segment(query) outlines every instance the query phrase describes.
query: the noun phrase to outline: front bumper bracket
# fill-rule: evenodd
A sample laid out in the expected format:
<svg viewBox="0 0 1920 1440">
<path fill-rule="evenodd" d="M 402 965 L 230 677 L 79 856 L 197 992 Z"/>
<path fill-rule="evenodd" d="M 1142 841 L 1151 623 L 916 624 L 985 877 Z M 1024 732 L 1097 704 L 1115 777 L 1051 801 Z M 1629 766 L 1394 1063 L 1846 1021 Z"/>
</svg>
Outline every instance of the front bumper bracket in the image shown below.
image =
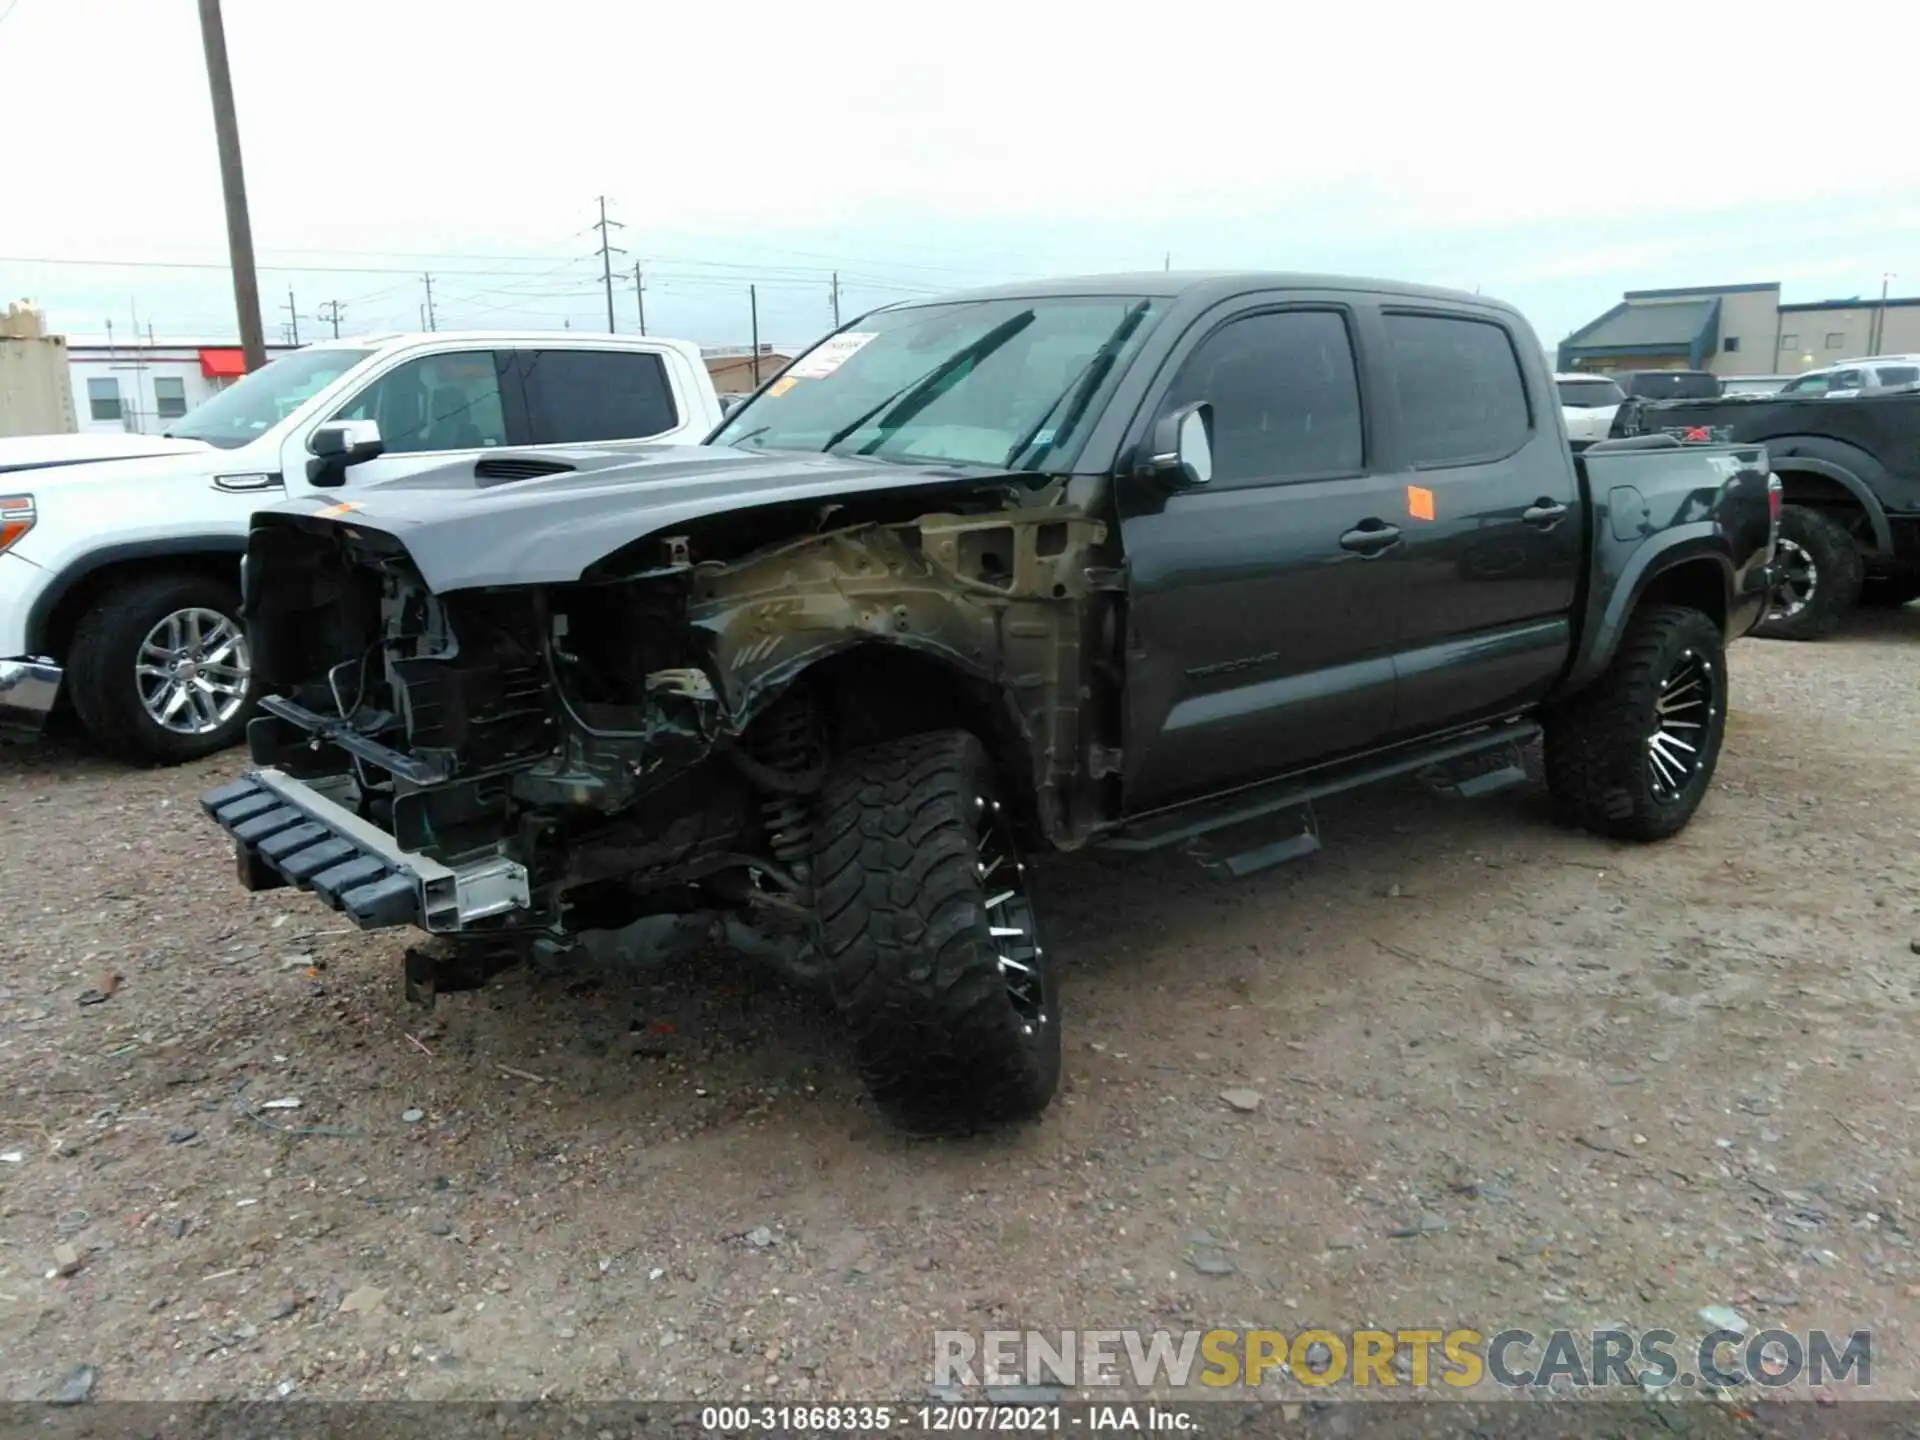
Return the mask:
<svg viewBox="0 0 1920 1440">
<path fill-rule="evenodd" d="M 308 890 L 367 930 L 408 924 L 434 933 L 458 933 L 477 922 L 530 909 L 526 868 L 502 856 L 486 856 L 454 866 L 402 849 L 390 835 L 321 792 L 273 768 L 263 768 L 201 795 L 202 809 L 233 837 L 242 884 L 255 890 L 291 884 Z"/>
</svg>

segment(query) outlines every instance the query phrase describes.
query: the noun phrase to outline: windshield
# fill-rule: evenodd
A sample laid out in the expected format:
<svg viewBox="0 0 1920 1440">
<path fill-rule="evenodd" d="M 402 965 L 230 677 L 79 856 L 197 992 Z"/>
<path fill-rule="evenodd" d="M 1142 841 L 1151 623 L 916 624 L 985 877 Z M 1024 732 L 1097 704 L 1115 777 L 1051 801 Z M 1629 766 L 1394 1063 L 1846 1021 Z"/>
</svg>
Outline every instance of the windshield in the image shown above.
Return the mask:
<svg viewBox="0 0 1920 1440">
<path fill-rule="evenodd" d="M 1621 404 L 1625 395 L 1612 380 L 1577 380 L 1557 382 L 1558 394 L 1563 408 L 1598 408 Z"/>
<path fill-rule="evenodd" d="M 299 350 L 268 363 L 196 407 L 166 431 L 166 436 L 199 440 L 224 449 L 242 447 L 284 419 L 314 395 L 373 353 L 368 349 L 331 348 Z"/>
<path fill-rule="evenodd" d="M 757 449 L 824 451 L 889 459 L 933 460 L 1038 470 L 1068 465 L 1097 413 L 1096 401 L 1132 359 L 1165 303 L 1130 295 L 977 301 L 907 307 L 873 314 L 808 351 L 755 400 L 733 412 L 711 443 Z"/>
</svg>

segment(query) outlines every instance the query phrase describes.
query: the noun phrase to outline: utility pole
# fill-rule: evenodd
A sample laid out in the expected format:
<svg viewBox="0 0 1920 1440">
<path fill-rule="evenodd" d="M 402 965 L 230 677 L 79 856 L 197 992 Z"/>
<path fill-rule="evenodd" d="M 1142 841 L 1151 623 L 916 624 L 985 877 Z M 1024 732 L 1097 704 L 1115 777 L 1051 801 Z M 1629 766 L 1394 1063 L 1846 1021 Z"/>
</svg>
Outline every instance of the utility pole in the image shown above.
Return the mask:
<svg viewBox="0 0 1920 1440">
<path fill-rule="evenodd" d="M 263 324 L 231 78 L 219 0 L 198 0 L 198 10 L 215 124 L 238 326 L 245 365 L 250 372 L 265 364 Z"/>
<path fill-rule="evenodd" d="M 424 273 L 423 278 L 425 289 L 425 299 L 422 307 L 422 317 L 425 329 L 432 331 L 437 329 L 433 303 L 432 288 L 432 279 L 430 273 Z"/>
<path fill-rule="evenodd" d="M 636 299 L 638 315 L 639 333 L 643 338 L 646 334 L 646 322 L 644 306 L 644 298 L 645 288 L 642 271 L 641 263 L 636 261 L 634 267 L 634 276 L 636 288 Z"/>
<path fill-rule="evenodd" d="M 1872 338 L 1869 348 L 1871 353 L 1879 354 L 1884 339 L 1884 330 L 1890 281 L 1896 276 L 1891 272 L 1884 272 L 1879 307 L 1872 326 Z"/>
<path fill-rule="evenodd" d="M 329 300 L 323 305 L 317 318 L 331 325 L 333 338 L 339 339 L 340 319 L 344 308 L 338 300 Z"/>
<path fill-rule="evenodd" d="M 757 286 L 750 285 L 750 302 L 752 349 L 752 377 L 755 388 L 760 386 L 760 352 L 757 313 Z"/>
<path fill-rule="evenodd" d="M 297 306 L 295 300 L 294 289 L 289 287 L 287 307 L 290 318 L 291 343 L 297 348 L 300 343 L 299 338 Z"/>
<path fill-rule="evenodd" d="M 836 271 L 832 274 L 831 297 L 833 324 L 836 330 L 840 327 L 841 321 L 840 298 L 840 288 Z"/>
<path fill-rule="evenodd" d="M 600 232 L 602 243 L 598 252 L 603 260 L 603 278 L 606 300 L 607 328 L 610 333 L 616 331 L 611 273 L 611 254 L 627 252 L 609 244 L 608 228 L 624 228 L 619 222 L 609 221 L 606 215 L 606 196 L 598 197 L 600 217 L 595 226 Z"/>
<path fill-rule="evenodd" d="M 1170 272 L 1170 251 L 1166 251 L 1163 260 L 1163 271 Z"/>
</svg>

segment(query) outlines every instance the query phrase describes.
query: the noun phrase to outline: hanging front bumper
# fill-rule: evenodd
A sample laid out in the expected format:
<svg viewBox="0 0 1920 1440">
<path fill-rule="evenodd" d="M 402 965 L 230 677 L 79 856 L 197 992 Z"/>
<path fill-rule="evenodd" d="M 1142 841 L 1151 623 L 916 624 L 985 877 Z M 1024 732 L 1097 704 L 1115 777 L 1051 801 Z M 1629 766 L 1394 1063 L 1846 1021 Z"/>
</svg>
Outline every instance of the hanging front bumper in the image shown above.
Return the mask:
<svg viewBox="0 0 1920 1440">
<path fill-rule="evenodd" d="M 317 789 L 273 768 L 262 768 L 202 795 L 201 806 L 234 840 L 241 884 L 252 890 L 291 885 L 310 891 L 365 930 L 408 925 L 435 933 L 457 933 L 481 922 L 529 910 L 530 900 L 526 868 L 502 856 L 486 856 L 454 866 L 402 849 L 393 837 Z"/>
</svg>

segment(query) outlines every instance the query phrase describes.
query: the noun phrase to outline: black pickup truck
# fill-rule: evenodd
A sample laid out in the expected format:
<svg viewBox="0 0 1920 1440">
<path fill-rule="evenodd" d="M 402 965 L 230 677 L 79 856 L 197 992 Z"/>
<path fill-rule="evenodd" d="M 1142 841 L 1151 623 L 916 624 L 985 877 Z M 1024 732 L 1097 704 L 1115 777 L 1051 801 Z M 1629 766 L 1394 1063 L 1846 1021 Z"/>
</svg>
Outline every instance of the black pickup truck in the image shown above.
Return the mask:
<svg viewBox="0 0 1920 1440">
<path fill-rule="evenodd" d="M 1051 849 L 1183 847 L 1223 875 L 1241 875 L 1317 848 L 1312 802 L 1347 787 L 1407 774 L 1467 795 L 1524 779 L 1519 752 L 1544 730 L 1546 785 L 1564 817 L 1603 835 L 1653 841 L 1683 827 L 1711 782 L 1730 700 L 1724 647 L 1758 621 L 1768 589 L 1777 497 L 1759 447 L 1687 447 L 1667 437 L 1602 442 L 1573 459 L 1544 353 L 1519 313 L 1476 296 L 1332 277 L 1150 274 L 1007 287 L 869 313 L 772 378 L 699 448 L 511 452 L 256 515 L 243 570 L 253 661 L 268 693 L 248 735 L 254 770 L 202 799 L 235 842 L 244 885 L 302 885 L 364 927 L 414 926 L 439 938 L 406 953 L 407 992 L 424 1001 L 529 954 L 562 961 L 591 934 L 699 915 L 833 993 L 872 1095 L 899 1124 L 931 1132 L 1007 1121 L 1044 1108 L 1060 1074 L 1061 999 L 1025 857 Z"/>
<path fill-rule="evenodd" d="M 1691 443 L 1762 445 L 1783 486 L 1784 508 L 1780 523 L 1777 594 L 1757 633 L 1772 638 L 1811 640 L 1831 634 L 1857 605 L 1902 606 L 1920 597 L 1920 386 L 1836 397 L 1788 394 L 1654 402 L 1627 401 L 1614 416 L 1612 436 L 1666 435 Z"/>
</svg>

